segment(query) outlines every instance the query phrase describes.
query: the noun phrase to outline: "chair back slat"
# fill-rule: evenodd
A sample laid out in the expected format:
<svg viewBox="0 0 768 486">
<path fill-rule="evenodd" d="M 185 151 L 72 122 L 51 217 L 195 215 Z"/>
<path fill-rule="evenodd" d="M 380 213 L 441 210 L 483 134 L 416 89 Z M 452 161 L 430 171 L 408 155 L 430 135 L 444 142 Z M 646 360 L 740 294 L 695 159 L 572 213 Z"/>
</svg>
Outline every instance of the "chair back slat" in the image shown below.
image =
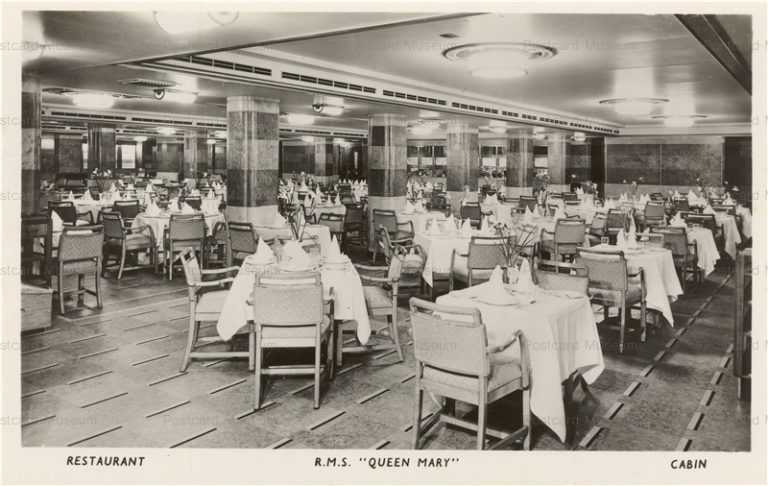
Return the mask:
<svg viewBox="0 0 768 486">
<path fill-rule="evenodd" d="M 663 204 L 649 202 L 646 205 L 644 211 L 644 216 L 646 220 L 653 219 L 662 219 L 665 215 L 665 208 Z"/>
<path fill-rule="evenodd" d="M 555 227 L 555 240 L 556 244 L 571 244 L 578 245 L 583 243 L 585 238 L 586 224 L 583 219 L 569 218 L 567 219 L 557 219 Z"/>
<path fill-rule="evenodd" d="M 487 352 L 487 335 L 478 309 L 457 308 L 442 306 L 423 300 L 412 298 L 410 302 L 414 352 L 416 360 L 427 366 L 450 372 L 479 377 L 488 376 L 490 367 Z M 441 316 L 454 316 L 459 319 Z"/>
<path fill-rule="evenodd" d="M 518 203 L 518 207 L 523 210 L 527 207 L 529 210 L 533 211 L 538 203 L 536 196 L 520 196 Z"/>
<path fill-rule="evenodd" d="M 537 269 L 535 272 L 538 285 L 542 288 L 548 290 L 560 290 L 575 291 L 587 295 L 589 283 L 589 278 L 584 276 L 579 276 L 541 270 Z"/>
<path fill-rule="evenodd" d="M 663 238 L 663 246 L 671 251 L 674 257 L 680 257 L 685 258 L 688 253 L 688 244 L 686 230 L 685 228 L 673 228 L 654 229 L 654 234 L 660 234 Z"/>
<path fill-rule="evenodd" d="M 233 254 L 241 252 L 251 254 L 255 253 L 257 249 L 257 240 L 256 240 L 252 223 L 246 222 L 231 222 L 228 224 L 229 230 L 230 244 L 231 250 Z"/>
<path fill-rule="evenodd" d="M 625 258 L 623 252 L 597 252 L 584 249 L 579 249 L 579 255 L 580 263 L 588 269 L 589 285 L 590 287 L 616 291 L 626 291 L 628 287 L 628 278 L 627 263 Z"/>
<path fill-rule="evenodd" d="M 115 212 L 101 211 L 101 220 L 104 227 L 104 238 L 109 239 L 115 238 L 118 239 L 122 239 L 124 234 L 123 227 L 123 221 L 120 212 Z"/>
<path fill-rule="evenodd" d="M 184 202 L 194 209 L 194 210 L 199 211 L 201 210 L 202 202 L 202 200 L 200 196 L 189 196 L 185 197 Z"/>
<path fill-rule="evenodd" d="M 285 272 L 277 274 L 257 275 L 252 295 L 254 323 L 271 326 L 299 326 L 316 324 L 322 322 L 324 317 L 323 286 L 319 273 L 299 272 L 292 273 Z"/>
<path fill-rule="evenodd" d="M 460 215 L 462 219 L 468 219 L 477 221 L 481 220 L 482 216 L 481 209 L 479 205 L 470 204 L 466 204 L 461 206 L 460 211 Z"/>
<path fill-rule="evenodd" d="M 123 219 L 134 219 L 139 213 L 140 209 L 139 200 L 120 200 L 113 203 L 113 210 L 119 212 Z"/>
<path fill-rule="evenodd" d="M 354 225 L 361 224 L 364 220 L 364 207 L 360 204 L 352 204 L 346 206 L 347 210 L 346 214 L 345 223 L 347 225 Z"/>
<path fill-rule="evenodd" d="M 606 222 L 607 229 L 626 229 L 627 223 L 627 215 L 624 211 L 615 209 L 610 209 L 607 215 L 607 224 Z"/>
<path fill-rule="evenodd" d="M 339 214 L 327 213 L 322 213 L 318 220 L 318 224 L 328 227 L 331 233 L 342 233 L 344 226 L 344 215 Z"/>
<path fill-rule="evenodd" d="M 711 230 L 715 236 L 717 230 L 717 226 L 716 219 L 714 214 L 701 214 L 687 213 L 684 217 L 686 224 L 697 224 Z"/>
<path fill-rule="evenodd" d="M 467 264 L 469 269 L 494 269 L 497 265 L 502 267 L 506 265 L 506 259 L 503 246 L 504 242 L 504 237 L 471 237 L 467 259 Z"/>
<path fill-rule="evenodd" d="M 58 259 L 62 262 L 101 258 L 104 239 L 103 225 L 87 225 L 74 227 L 65 227 L 60 238 L 58 250 Z"/>
<path fill-rule="evenodd" d="M 77 212 L 73 202 L 69 201 L 49 201 L 48 204 L 49 211 L 54 211 L 57 213 L 64 223 L 72 224 L 76 224 L 77 218 Z"/>
<path fill-rule="evenodd" d="M 391 210 L 373 209 L 372 213 L 373 219 L 374 228 L 379 228 L 379 226 L 384 226 L 388 232 L 393 233 L 397 232 L 397 217 L 395 211 Z"/>
</svg>

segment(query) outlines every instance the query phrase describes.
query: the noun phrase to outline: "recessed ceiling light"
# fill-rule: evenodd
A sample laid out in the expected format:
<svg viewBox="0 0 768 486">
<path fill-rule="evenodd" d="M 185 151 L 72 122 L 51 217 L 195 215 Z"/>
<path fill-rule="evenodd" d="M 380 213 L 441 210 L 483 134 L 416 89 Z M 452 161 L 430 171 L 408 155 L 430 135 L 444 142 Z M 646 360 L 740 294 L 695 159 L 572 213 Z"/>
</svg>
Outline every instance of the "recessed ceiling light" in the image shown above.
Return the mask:
<svg viewBox="0 0 768 486">
<path fill-rule="evenodd" d="M 472 76 L 489 79 L 509 79 L 524 76 L 528 73 L 527 67 L 554 57 L 558 53 L 555 48 L 536 44 L 522 43 L 501 43 L 479 43 L 456 46 L 443 51 L 443 56 L 449 60 L 464 63 L 468 68 Z"/>
<path fill-rule="evenodd" d="M 599 103 L 603 105 L 612 105 L 617 114 L 629 116 L 639 116 L 648 115 L 655 105 L 659 105 L 669 102 L 669 100 L 664 98 L 616 98 L 612 99 L 601 100 Z"/>
<path fill-rule="evenodd" d="M 302 136 L 301 139 L 302 142 L 307 143 L 313 143 L 314 141 L 314 137 L 310 136 Z"/>
<path fill-rule="evenodd" d="M 94 109 L 106 109 L 112 107 L 115 99 L 112 95 L 104 93 L 84 92 L 74 92 L 69 95 L 75 105 L 83 108 Z"/>
<path fill-rule="evenodd" d="M 214 135 L 216 138 L 225 139 L 227 138 L 227 131 L 223 130 L 218 130 L 214 132 Z"/>
<path fill-rule="evenodd" d="M 197 97 L 197 94 L 188 92 L 174 91 L 165 90 L 165 94 L 162 98 L 163 101 L 166 101 L 184 104 L 189 104 L 194 103 Z"/>
<path fill-rule="evenodd" d="M 154 17 L 155 21 L 163 30 L 172 35 L 202 31 L 234 23 L 240 15 L 236 12 L 188 12 L 182 11 L 154 11 Z"/>
<path fill-rule="evenodd" d="M 300 126 L 305 125 L 310 125 L 314 123 L 315 117 L 311 115 L 303 114 L 286 114 L 286 120 L 289 125 L 296 125 Z"/>
<path fill-rule="evenodd" d="M 583 132 L 574 132 L 573 136 L 573 140 L 577 142 L 584 142 L 586 139 L 586 134 Z"/>
<path fill-rule="evenodd" d="M 215 145 L 217 140 L 210 138 L 206 140 L 206 144 L 209 145 Z"/>
<path fill-rule="evenodd" d="M 428 110 L 420 110 L 419 115 L 420 118 L 424 118 L 429 119 L 433 118 L 437 118 L 441 115 L 437 112 L 436 112 Z"/>
</svg>

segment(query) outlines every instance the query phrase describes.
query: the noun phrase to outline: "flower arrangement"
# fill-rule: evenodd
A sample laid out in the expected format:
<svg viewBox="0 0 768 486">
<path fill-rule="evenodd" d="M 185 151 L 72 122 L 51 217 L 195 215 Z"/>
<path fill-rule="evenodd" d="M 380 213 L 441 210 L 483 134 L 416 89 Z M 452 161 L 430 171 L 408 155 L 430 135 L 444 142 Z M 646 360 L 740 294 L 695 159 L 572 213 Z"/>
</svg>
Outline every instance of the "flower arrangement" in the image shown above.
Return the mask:
<svg viewBox="0 0 768 486">
<path fill-rule="evenodd" d="M 494 225 L 494 233 L 502 239 L 502 249 L 506 261 L 507 267 L 515 267 L 519 264 L 521 255 L 526 248 L 530 248 L 533 244 L 535 240 L 536 225 L 521 225 L 516 229 L 505 222 L 496 222 Z"/>
<path fill-rule="evenodd" d="M 294 184 L 285 184 L 281 179 L 278 191 L 278 211 L 281 216 L 285 218 L 292 232 L 294 238 L 298 241 L 302 240 L 306 225 L 306 221 L 303 209 L 298 197 L 298 193 Z"/>
</svg>

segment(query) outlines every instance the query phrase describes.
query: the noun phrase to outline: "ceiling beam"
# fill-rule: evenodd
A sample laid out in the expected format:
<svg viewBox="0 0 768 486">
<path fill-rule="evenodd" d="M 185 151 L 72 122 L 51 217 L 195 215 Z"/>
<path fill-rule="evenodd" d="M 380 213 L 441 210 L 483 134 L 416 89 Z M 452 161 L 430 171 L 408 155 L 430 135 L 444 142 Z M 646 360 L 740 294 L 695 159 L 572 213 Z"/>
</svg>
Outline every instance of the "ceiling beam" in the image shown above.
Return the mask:
<svg viewBox="0 0 768 486">
<path fill-rule="evenodd" d="M 714 15 L 682 14 L 677 14 L 676 17 L 691 33 L 734 78 L 751 96 L 752 90 L 752 74 L 749 66 L 731 38 Z"/>
</svg>

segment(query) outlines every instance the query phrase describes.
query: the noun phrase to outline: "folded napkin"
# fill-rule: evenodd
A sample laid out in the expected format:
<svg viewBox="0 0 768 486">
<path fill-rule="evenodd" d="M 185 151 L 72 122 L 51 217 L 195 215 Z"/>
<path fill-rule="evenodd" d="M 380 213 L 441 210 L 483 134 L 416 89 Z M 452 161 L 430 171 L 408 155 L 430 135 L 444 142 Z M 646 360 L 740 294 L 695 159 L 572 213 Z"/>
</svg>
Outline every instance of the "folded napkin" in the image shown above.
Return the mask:
<svg viewBox="0 0 768 486">
<path fill-rule="evenodd" d="M 340 250 L 338 242 L 335 235 L 332 235 L 330 246 L 328 247 L 326 255 L 326 260 L 330 262 L 337 262 L 342 260 L 343 256 Z"/>
<path fill-rule="evenodd" d="M 128 184 L 126 189 L 130 191 L 135 190 L 135 188 L 134 184 Z"/>
<path fill-rule="evenodd" d="M 59 232 L 63 231 L 63 225 L 64 227 L 63 221 L 56 211 L 51 211 L 52 229 L 53 232 Z"/>
<path fill-rule="evenodd" d="M 81 199 L 85 201 L 92 201 L 92 197 L 90 191 L 91 190 L 86 189 L 86 190 L 84 193 L 84 194 Z"/>
<path fill-rule="evenodd" d="M 533 214 L 528 206 L 526 206 L 524 215 L 523 216 L 523 223 L 526 224 L 531 224 L 533 221 Z"/>
<path fill-rule="evenodd" d="M 316 195 L 318 199 L 322 199 L 323 198 L 323 194 L 320 188 L 318 187 Z"/>
<path fill-rule="evenodd" d="M 684 227 L 687 225 L 682 217 L 680 212 L 678 212 L 670 221 L 670 226 L 677 227 Z"/>
<path fill-rule="evenodd" d="M 184 202 L 181 209 L 181 214 L 186 214 L 184 215 L 191 214 L 195 214 L 196 211 L 191 207 L 188 203 Z"/>
<path fill-rule="evenodd" d="M 446 228 L 449 232 L 454 232 L 457 228 L 456 222 L 453 214 L 450 214 L 445 224 Z"/>
<path fill-rule="evenodd" d="M 311 207 L 313 201 L 313 197 L 312 192 L 309 192 L 305 197 L 302 203 L 304 207 Z"/>
<path fill-rule="evenodd" d="M 469 218 L 465 219 L 461 227 L 461 232 L 462 236 L 466 238 L 470 238 L 472 235 L 472 229 L 470 220 L 468 219 Z"/>
<path fill-rule="evenodd" d="M 627 235 L 626 246 L 629 249 L 633 249 L 638 247 L 637 240 L 637 236 L 635 231 L 635 227 L 631 228 L 629 234 Z"/>
<path fill-rule="evenodd" d="M 429 228 L 427 232 L 428 235 L 434 236 L 441 235 L 442 233 L 438 222 L 436 217 L 432 217 L 431 222 L 430 220 Z"/>
<path fill-rule="evenodd" d="M 644 231 L 643 230 L 641 239 L 644 241 L 648 241 L 650 238 L 650 228 L 646 227 Z"/>
<path fill-rule="evenodd" d="M 634 219 L 634 217 L 630 215 L 629 220 L 629 232 L 632 234 L 636 233 L 636 225 Z"/>
<path fill-rule="evenodd" d="M 117 188 L 114 182 L 110 184 L 109 192 L 111 192 L 113 193 L 117 191 Z"/>
<path fill-rule="evenodd" d="M 558 206 L 556 209 L 554 216 L 556 220 L 559 219 L 565 219 L 566 217 L 565 213 L 562 206 Z"/>
<path fill-rule="evenodd" d="M 144 192 L 143 197 L 143 202 L 144 206 L 148 207 L 152 201 L 152 198 L 150 193 L 148 192 Z"/>
<path fill-rule="evenodd" d="M 422 213 L 426 212 L 426 210 L 425 203 L 423 199 L 420 199 L 417 203 L 416 208 L 416 212 L 418 213 Z"/>
<path fill-rule="evenodd" d="M 290 265 L 297 268 L 307 268 L 311 266 L 311 261 L 309 256 L 297 241 L 293 240 L 287 240 L 283 246 L 283 259 Z"/>
<path fill-rule="evenodd" d="M 70 191 L 68 195 L 68 200 L 72 200 L 71 201 L 75 200 L 75 199 L 74 195 L 72 191 Z"/>
<path fill-rule="evenodd" d="M 411 202 L 410 200 L 406 200 L 405 207 L 404 211 L 402 212 L 405 214 L 413 214 L 415 211 L 415 207 Z"/>
<path fill-rule="evenodd" d="M 673 197 L 678 198 L 682 195 L 676 190 L 675 189 L 673 196 Z"/>
<path fill-rule="evenodd" d="M 278 213 L 273 220 L 272 225 L 273 227 L 280 228 L 284 227 L 288 224 L 286 220 L 283 216 Z"/>
<path fill-rule="evenodd" d="M 209 189 L 206 195 L 206 198 L 210 200 L 213 199 L 215 199 L 215 195 L 212 189 Z"/>
<path fill-rule="evenodd" d="M 262 265 L 271 263 L 275 261 L 275 257 L 274 253 L 270 247 L 266 244 L 262 238 L 259 238 L 257 245 L 256 253 L 248 257 L 249 264 L 250 263 L 258 265 Z"/>
<path fill-rule="evenodd" d="M 481 226 L 480 230 L 482 234 L 488 234 L 490 230 L 490 225 L 487 216 L 482 216 L 481 219 Z"/>
<path fill-rule="evenodd" d="M 160 209 L 154 201 L 150 201 L 145 211 L 145 215 L 154 217 L 160 215 L 161 211 Z"/>
<path fill-rule="evenodd" d="M 707 205 L 703 210 L 703 214 L 716 214 L 716 213 L 712 207 L 708 204 Z"/>
<path fill-rule="evenodd" d="M 150 181 L 145 188 L 145 192 L 153 192 L 154 190 L 152 183 Z"/>
<path fill-rule="evenodd" d="M 515 291 L 523 293 L 532 293 L 535 289 L 535 285 L 532 278 L 530 265 L 527 259 L 524 259 L 521 264 L 519 271 L 517 282 L 515 286 Z"/>
<path fill-rule="evenodd" d="M 486 204 L 491 205 L 498 205 L 499 201 L 498 200 L 497 194 L 492 194 L 494 195 L 487 196 L 485 202 Z"/>
<path fill-rule="evenodd" d="M 340 206 L 342 205 L 339 194 L 337 195 L 334 201 L 334 205 L 336 206 Z"/>
<path fill-rule="evenodd" d="M 627 248 L 627 244 L 626 237 L 624 230 L 623 229 L 619 231 L 619 232 L 616 239 L 616 246 L 621 250 L 623 250 Z"/>
<path fill-rule="evenodd" d="M 579 187 L 577 187 L 575 193 L 578 195 L 583 195 L 584 193 L 583 189 Z"/>
</svg>

